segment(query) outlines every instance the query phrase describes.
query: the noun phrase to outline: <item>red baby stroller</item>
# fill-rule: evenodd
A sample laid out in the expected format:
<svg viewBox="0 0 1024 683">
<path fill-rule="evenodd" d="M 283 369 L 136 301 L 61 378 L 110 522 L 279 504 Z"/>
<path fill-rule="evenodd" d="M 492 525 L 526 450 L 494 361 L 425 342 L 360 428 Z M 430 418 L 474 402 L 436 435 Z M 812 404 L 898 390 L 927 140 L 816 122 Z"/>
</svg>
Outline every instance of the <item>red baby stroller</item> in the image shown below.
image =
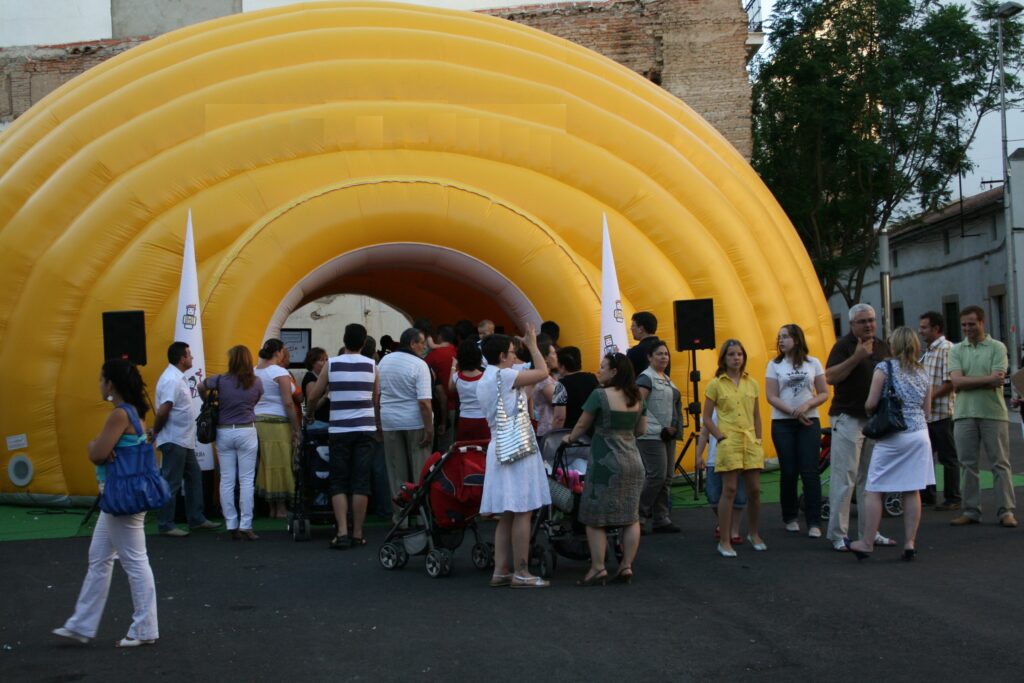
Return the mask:
<svg viewBox="0 0 1024 683">
<path fill-rule="evenodd" d="M 453 565 L 453 550 L 461 545 L 466 529 L 470 530 L 475 540 L 472 555 L 474 565 L 481 569 L 489 566 L 493 556 L 493 544 L 480 542 L 475 520 L 480 508 L 486 464 L 486 441 L 456 442 L 446 453 L 435 452 L 425 464 L 417 484 L 405 483 L 393 499 L 402 509 L 398 520 L 387 534 L 377 556 L 383 568 L 390 570 L 403 568 L 411 555 L 426 554 L 425 571 L 434 578 L 450 575 Z M 421 521 L 417 527 L 410 524 L 413 515 Z"/>
</svg>

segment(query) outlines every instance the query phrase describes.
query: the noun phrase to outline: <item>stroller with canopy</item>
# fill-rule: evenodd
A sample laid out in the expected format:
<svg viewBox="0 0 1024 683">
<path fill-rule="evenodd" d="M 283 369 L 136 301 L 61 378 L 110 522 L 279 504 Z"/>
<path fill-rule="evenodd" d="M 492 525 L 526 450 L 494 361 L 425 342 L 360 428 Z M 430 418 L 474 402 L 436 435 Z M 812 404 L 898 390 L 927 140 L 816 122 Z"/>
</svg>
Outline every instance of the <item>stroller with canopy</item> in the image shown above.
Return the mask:
<svg viewBox="0 0 1024 683">
<path fill-rule="evenodd" d="M 402 509 L 398 519 L 386 536 L 378 554 L 379 565 L 388 570 L 402 569 L 412 555 L 426 555 L 425 567 L 429 576 L 436 578 L 449 575 L 453 568 L 453 551 L 460 546 L 468 529 L 475 539 L 472 554 L 473 564 L 481 569 L 488 567 L 493 560 L 493 544 L 481 542 L 475 520 L 481 504 L 488 441 L 456 442 L 446 453 L 435 452 L 426 462 L 417 483 L 405 483 L 396 494 L 394 501 Z M 420 521 L 416 526 L 410 523 L 414 517 Z"/>
<path fill-rule="evenodd" d="M 544 578 L 550 578 L 556 569 L 558 556 L 573 560 L 589 562 L 591 557 L 586 538 L 586 527 L 578 521 L 578 512 L 590 454 L 590 443 L 578 441 L 567 445 L 560 441 L 569 430 L 549 433 L 544 443 L 542 450 L 548 472 L 552 502 L 550 506 L 540 509 L 534 519 L 531 540 L 531 564 L 536 565 L 539 574 Z M 618 529 L 608 529 L 608 544 L 619 560 L 622 555 Z M 547 544 L 538 543 L 542 532 Z"/>
</svg>

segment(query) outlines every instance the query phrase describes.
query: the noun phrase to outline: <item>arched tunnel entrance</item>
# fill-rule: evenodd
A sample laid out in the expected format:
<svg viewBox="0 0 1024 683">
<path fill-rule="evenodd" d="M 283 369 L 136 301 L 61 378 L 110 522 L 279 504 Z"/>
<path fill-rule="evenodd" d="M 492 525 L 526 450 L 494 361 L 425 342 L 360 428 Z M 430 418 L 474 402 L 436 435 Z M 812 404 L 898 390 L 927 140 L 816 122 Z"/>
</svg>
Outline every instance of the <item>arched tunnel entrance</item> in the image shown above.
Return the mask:
<svg viewBox="0 0 1024 683">
<path fill-rule="evenodd" d="M 536 307 L 516 284 L 499 271 L 477 259 L 453 248 L 421 243 L 391 243 L 363 247 L 338 256 L 322 264 L 293 286 L 279 304 L 267 326 L 264 338 L 277 336 L 291 312 L 304 304 L 329 294 L 350 293 L 373 297 L 401 311 L 411 319 L 428 318 L 436 324 L 453 323 L 464 318 L 475 322 L 487 317 L 510 332 L 520 328 L 524 322 L 540 323 L 540 315 Z"/>
</svg>

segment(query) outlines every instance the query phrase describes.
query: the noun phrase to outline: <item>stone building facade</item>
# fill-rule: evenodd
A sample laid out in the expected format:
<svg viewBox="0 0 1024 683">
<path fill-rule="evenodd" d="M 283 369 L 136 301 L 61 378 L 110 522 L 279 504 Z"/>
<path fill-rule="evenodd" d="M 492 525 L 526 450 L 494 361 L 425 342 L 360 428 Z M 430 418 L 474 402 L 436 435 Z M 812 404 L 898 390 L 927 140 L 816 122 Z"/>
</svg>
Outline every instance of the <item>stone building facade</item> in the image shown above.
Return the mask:
<svg viewBox="0 0 1024 683">
<path fill-rule="evenodd" d="M 653 81 L 688 104 L 728 139 L 745 158 L 751 158 L 750 85 L 746 68 L 750 44 L 759 44 L 748 30 L 748 16 L 739 0 L 609 0 L 605 2 L 571 2 L 492 9 L 484 12 L 548 32 L 599 52 Z M 58 86 L 90 68 L 161 33 L 204 20 L 242 11 L 241 0 L 187 0 L 177 3 L 165 3 L 160 0 L 112 0 L 111 8 L 112 38 L 64 45 L 0 47 L 0 130 Z"/>
</svg>

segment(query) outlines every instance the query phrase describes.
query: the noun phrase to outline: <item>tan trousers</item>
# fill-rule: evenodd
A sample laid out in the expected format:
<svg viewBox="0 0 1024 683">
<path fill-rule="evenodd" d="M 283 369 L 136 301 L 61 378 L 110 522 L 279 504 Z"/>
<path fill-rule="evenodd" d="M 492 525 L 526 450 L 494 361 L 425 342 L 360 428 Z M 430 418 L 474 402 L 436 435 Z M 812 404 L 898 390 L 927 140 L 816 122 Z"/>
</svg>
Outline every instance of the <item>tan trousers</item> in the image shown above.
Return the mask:
<svg viewBox="0 0 1024 683">
<path fill-rule="evenodd" d="M 981 450 L 985 452 L 992 464 L 994 494 L 998 518 L 1015 511 L 1015 497 L 1009 460 L 1008 421 L 976 418 L 962 418 L 954 420 L 954 435 L 959 461 L 963 469 L 962 492 L 963 514 L 977 520 L 981 519 L 979 466 L 981 461 Z"/>
<path fill-rule="evenodd" d="M 430 447 L 420 447 L 419 443 L 424 438 L 424 428 L 415 430 L 383 431 L 383 440 L 389 485 L 393 496 L 398 491 L 403 483 L 410 482 L 417 482 L 423 467 L 430 455 Z M 393 505 L 393 519 L 397 521 L 399 514 L 399 509 Z"/>
<path fill-rule="evenodd" d="M 830 514 L 827 536 L 833 543 L 850 535 L 848 527 L 851 499 L 856 490 L 858 515 L 858 538 L 862 537 L 865 518 L 864 503 L 865 499 L 864 490 L 874 442 L 863 436 L 862 429 L 868 420 L 845 414 L 839 414 L 832 418 L 832 437 L 830 455 L 830 467 L 829 490 Z"/>
</svg>

